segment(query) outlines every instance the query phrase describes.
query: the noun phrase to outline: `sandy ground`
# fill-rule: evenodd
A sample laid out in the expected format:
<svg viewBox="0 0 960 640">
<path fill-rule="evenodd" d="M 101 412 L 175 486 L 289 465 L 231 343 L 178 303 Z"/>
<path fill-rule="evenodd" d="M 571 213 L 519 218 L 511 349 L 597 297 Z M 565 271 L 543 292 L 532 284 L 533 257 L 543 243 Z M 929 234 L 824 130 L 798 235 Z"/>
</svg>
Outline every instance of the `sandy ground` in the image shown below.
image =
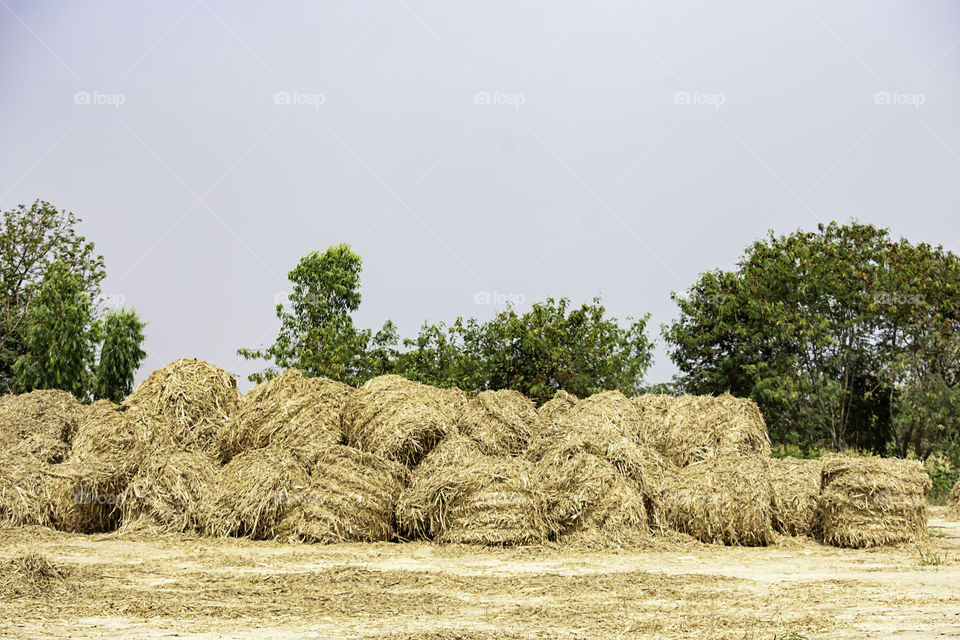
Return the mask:
<svg viewBox="0 0 960 640">
<path fill-rule="evenodd" d="M 920 545 L 874 550 L 842 550 L 788 537 L 768 548 L 731 548 L 676 541 L 641 550 L 595 551 L 558 548 L 492 549 L 411 544 L 315 546 L 174 537 L 63 534 L 40 528 L 0 529 L 0 562 L 28 552 L 42 555 L 65 574 L 34 591 L 13 588 L 7 578 L 0 604 L 0 637 L 8 638 L 411 638 L 446 639 L 531 638 L 756 638 L 790 640 L 825 638 L 960 638 L 960 522 L 946 520 L 943 508 L 931 510 L 930 536 Z"/>
</svg>

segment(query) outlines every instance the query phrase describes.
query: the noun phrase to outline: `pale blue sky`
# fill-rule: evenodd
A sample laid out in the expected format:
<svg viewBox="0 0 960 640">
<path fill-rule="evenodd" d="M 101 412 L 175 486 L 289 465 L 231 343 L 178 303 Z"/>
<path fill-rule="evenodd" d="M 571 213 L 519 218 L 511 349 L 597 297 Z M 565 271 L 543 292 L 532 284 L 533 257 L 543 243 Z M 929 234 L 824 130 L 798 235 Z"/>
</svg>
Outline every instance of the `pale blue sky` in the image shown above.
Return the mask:
<svg viewBox="0 0 960 640">
<path fill-rule="evenodd" d="M 269 343 L 276 332 L 272 304 L 299 255 L 340 242 L 348 242 L 365 258 L 360 326 L 376 327 L 389 317 L 410 337 L 425 319 L 450 321 L 460 314 L 489 318 L 501 305 L 476 303 L 478 292 L 516 294 L 523 307 L 548 296 L 567 296 L 578 302 L 600 295 L 619 317 L 650 312 L 652 334 L 676 315 L 669 291 L 686 289 L 706 269 L 731 267 L 746 245 L 770 229 L 783 232 L 851 218 L 886 226 L 912 240 L 960 246 L 960 4 L 953 2 L 618 2 L 445 2 L 421 0 L 351 3 L 253 3 L 210 0 L 155 2 L 0 2 L 0 20 L 0 209 L 43 198 L 84 218 L 83 231 L 106 257 L 109 274 L 103 290 L 138 310 L 149 324 L 145 373 L 181 356 L 202 357 L 245 376 L 258 366 L 235 356 L 237 347 Z M 675 370 L 660 344 L 649 381 L 667 381 Z"/>
</svg>

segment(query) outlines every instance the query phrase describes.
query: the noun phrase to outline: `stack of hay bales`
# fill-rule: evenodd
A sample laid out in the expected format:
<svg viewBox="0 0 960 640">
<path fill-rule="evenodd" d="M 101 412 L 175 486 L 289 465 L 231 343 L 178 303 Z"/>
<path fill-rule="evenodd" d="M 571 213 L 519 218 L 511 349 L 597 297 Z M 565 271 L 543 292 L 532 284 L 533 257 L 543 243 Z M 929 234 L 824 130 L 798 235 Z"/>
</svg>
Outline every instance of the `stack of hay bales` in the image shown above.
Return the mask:
<svg viewBox="0 0 960 640">
<path fill-rule="evenodd" d="M 221 439 L 222 456 L 225 462 L 243 451 L 272 445 L 294 453 L 308 465 L 314 464 L 323 452 L 331 446 L 341 444 L 343 440 L 340 421 L 343 408 L 352 388 L 344 384 L 325 378 L 304 378 L 299 370 L 290 369 L 276 377 L 255 387 L 245 395 L 239 408 L 225 424 Z"/>
<path fill-rule="evenodd" d="M 770 458 L 768 465 L 772 496 L 772 523 L 776 532 L 786 535 L 816 537 L 819 533 L 819 504 L 823 463 L 819 460 L 812 460 L 789 458 Z"/>
<path fill-rule="evenodd" d="M 454 434 L 449 436 L 432 451 L 413 472 L 410 485 L 397 506 L 397 519 L 403 535 L 415 539 L 432 539 L 440 543 L 499 545 L 535 544 L 545 540 L 550 530 L 543 497 L 533 464 L 519 457 L 485 455 L 480 444 L 464 436 Z"/>
<path fill-rule="evenodd" d="M 668 468 L 659 505 L 670 527 L 710 543 L 760 545 L 769 543 L 773 538 L 772 509 L 772 490 L 769 477 L 770 442 L 766 426 L 759 409 L 753 401 L 724 394 L 720 396 L 657 396 L 634 399 L 634 404 L 641 413 L 641 427 L 637 438 L 657 448 L 668 462 Z"/>
<path fill-rule="evenodd" d="M 576 536 L 589 542 L 622 544 L 648 536 L 651 524 L 659 525 L 658 503 L 666 472 L 666 463 L 656 451 L 635 438 L 639 427 L 639 413 L 632 402 L 621 393 L 615 391 L 596 394 L 580 401 L 562 413 L 535 438 L 525 456 L 536 462 L 548 500 L 548 510 L 557 536 Z"/>
<path fill-rule="evenodd" d="M 460 433 L 472 439 L 480 445 L 480 449 L 485 455 L 502 456 L 516 456 L 522 454 L 527 448 L 538 416 L 534 404 L 530 400 L 518 392 L 510 390 L 483 391 L 458 409 L 455 418 L 455 424 Z"/>
<path fill-rule="evenodd" d="M 180 359 L 150 374 L 124 402 L 125 406 L 136 409 L 160 423 L 173 435 L 178 445 L 186 449 L 197 450 L 214 459 L 222 458 L 221 435 L 225 424 L 241 404 L 235 375 L 204 361 L 192 359 Z"/>
<path fill-rule="evenodd" d="M 402 465 L 347 446 L 332 445 L 320 454 L 313 467 L 309 486 L 303 493 L 290 495 L 291 509 L 280 522 L 276 533 L 277 539 L 315 543 L 390 541 L 395 538 L 395 509 L 401 494 L 409 479 L 409 472 Z"/>
<path fill-rule="evenodd" d="M 860 548 L 917 541 L 925 532 L 927 523 L 927 507 L 926 498 L 932 486 L 929 476 L 919 462 L 891 459 L 832 456 L 823 460 L 822 491 L 820 503 L 824 541 L 835 546 Z"/>
<path fill-rule="evenodd" d="M 310 476 L 300 460 L 292 454 L 272 446 L 241 452 L 221 469 L 214 485 L 209 487 L 197 516 L 201 531 L 216 537 L 249 537 L 255 539 L 273 539 L 280 523 L 294 505 L 291 497 L 303 494 L 310 485 Z"/>
<path fill-rule="evenodd" d="M 953 487 L 948 497 L 947 506 L 947 512 L 951 517 L 960 518 L 960 478 Z"/>
<path fill-rule="evenodd" d="M 372 379 L 350 395 L 343 409 L 342 424 L 349 445 L 353 447 L 399 463 L 411 468 L 417 465 L 429 451 L 448 434 L 455 431 L 454 415 L 467 398 L 456 390 L 444 390 L 417 383 L 394 375 L 384 375 Z"/>
</svg>

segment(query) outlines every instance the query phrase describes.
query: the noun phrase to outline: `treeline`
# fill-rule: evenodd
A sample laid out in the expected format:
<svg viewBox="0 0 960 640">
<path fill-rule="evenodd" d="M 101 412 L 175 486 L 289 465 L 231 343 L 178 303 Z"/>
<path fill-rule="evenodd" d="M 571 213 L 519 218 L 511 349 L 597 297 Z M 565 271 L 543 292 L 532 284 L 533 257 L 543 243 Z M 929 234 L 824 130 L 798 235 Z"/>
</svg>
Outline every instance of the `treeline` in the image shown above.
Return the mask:
<svg viewBox="0 0 960 640">
<path fill-rule="evenodd" d="M 647 315 L 621 320 L 610 316 L 599 298 L 578 305 L 565 298 L 543 300 L 524 312 L 510 307 L 486 321 L 461 317 L 449 324 L 426 322 L 415 337 L 401 339 L 391 321 L 376 330 L 358 328 L 352 319 L 360 304 L 361 258 L 344 244 L 304 256 L 289 274 L 291 289 L 287 300 L 275 307 L 281 328 L 271 346 L 238 350 L 245 358 L 266 360 L 269 367 L 249 377 L 256 383 L 290 367 L 356 385 L 388 372 L 440 387 L 458 387 L 469 392 L 510 388 L 543 403 L 560 388 L 581 397 L 601 391 L 719 394 L 726 391 L 755 400 L 764 412 L 774 443 L 801 452 L 849 447 L 924 459 L 936 453 L 960 466 L 960 259 L 942 247 L 892 238 L 887 230 L 852 221 L 779 236 L 772 233 L 750 245 L 732 270 L 707 271 L 685 292 L 671 294 L 679 309 L 678 318 L 658 331 L 680 372 L 670 384 L 645 385 L 654 345 Z M 64 388 L 82 399 L 120 398 L 129 393 L 143 354 L 143 324 L 133 310 L 103 309 L 99 285 L 105 274 L 103 259 L 75 229 L 77 218 L 40 201 L 4 213 L 0 233 L 0 392 L 20 392 L 38 388 Z"/>
</svg>

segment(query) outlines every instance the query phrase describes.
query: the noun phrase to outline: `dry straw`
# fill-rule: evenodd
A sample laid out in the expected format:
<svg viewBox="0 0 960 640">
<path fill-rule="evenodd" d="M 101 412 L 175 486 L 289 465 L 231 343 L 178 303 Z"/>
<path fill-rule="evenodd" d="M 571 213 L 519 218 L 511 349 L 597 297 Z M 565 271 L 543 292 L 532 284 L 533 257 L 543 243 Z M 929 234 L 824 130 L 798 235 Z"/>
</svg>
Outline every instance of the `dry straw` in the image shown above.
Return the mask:
<svg viewBox="0 0 960 640">
<path fill-rule="evenodd" d="M 780 533 L 793 536 L 817 536 L 819 532 L 819 513 L 818 508 L 821 489 L 822 461 L 818 460 L 805 460 L 787 457 L 785 458 L 770 458 L 769 463 L 769 476 L 772 489 L 772 521 L 774 529 Z"/>
<path fill-rule="evenodd" d="M 349 396 L 343 411 L 343 428 L 349 445 L 354 447 L 400 463 L 412 469 L 443 437 L 456 430 L 453 424 L 456 410 L 467 400 L 459 391 L 438 389 L 407 380 L 396 375 L 383 375 L 370 380 Z"/>
<path fill-rule="evenodd" d="M 674 530 L 690 535 L 704 542 L 733 545 L 755 546 L 768 544 L 773 536 L 771 517 L 771 489 L 767 472 L 768 459 L 755 455 L 717 458 L 693 464 L 679 470 L 668 478 L 661 505 L 666 520 Z"/>
<path fill-rule="evenodd" d="M 641 414 L 642 426 L 639 437 L 659 448 L 667 459 L 678 467 L 718 457 L 758 454 L 762 456 L 770 456 L 770 443 L 766 425 L 758 407 L 752 400 L 734 397 L 727 393 L 720 396 L 686 396 L 675 398 L 660 396 L 648 399 L 634 399 L 634 405 Z"/>
<path fill-rule="evenodd" d="M 576 396 L 561 389 L 557 391 L 552 399 L 541 405 L 537 411 L 539 418 L 547 424 L 554 422 L 574 406 L 579 401 Z"/>
<path fill-rule="evenodd" d="M 456 414 L 455 423 L 460 432 L 478 443 L 484 454 L 498 456 L 519 456 L 527 447 L 535 424 L 538 418 L 534 403 L 518 392 L 511 390 L 483 391 L 462 406 Z"/>
<path fill-rule="evenodd" d="M 309 487 L 303 492 L 289 494 L 290 510 L 279 524 L 276 534 L 277 539 L 315 543 L 360 542 L 388 541 L 395 537 L 395 508 L 410 473 L 400 464 L 346 446 L 334 445 L 327 448 L 319 457 L 313 469 Z"/>
<path fill-rule="evenodd" d="M 127 486 L 121 497 L 120 505 L 123 530 L 147 529 L 151 531 L 165 533 L 180 533 L 194 531 L 200 527 L 200 508 L 207 491 L 216 481 L 218 469 L 211 460 L 201 453 L 175 449 L 156 452 L 146 459 L 138 474 Z"/>
<path fill-rule="evenodd" d="M 953 487 L 948 497 L 947 506 L 948 514 L 953 517 L 960 518 L 960 478 Z"/>
<path fill-rule="evenodd" d="M 410 486 L 404 493 L 397 508 L 398 523 L 404 535 L 411 538 L 432 538 L 438 542 L 493 545 L 513 545 L 539 543 L 546 539 L 550 531 L 541 484 L 532 463 L 521 458 L 484 455 L 480 446 L 474 440 L 455 434 L 448 437 L 427 456 L 413 474 Z"/>
<path fill-rule="evenodd" d="M 225 462 L 242 451 L 273 445 L 293 453 L 302 459 L 305 464 L 312 465 L 328 447 L 343 443 L 340 420 L 343 407 L 352 388 L 344 384 L 325 378 L 305 378 L 297 369 L 290 369 L 276 377 L 255 387 L 245 395 L 239 408 L 225 425 L 221 438 Z"/>
<path fill-rule="evenodd" d="M 7 452 L 16 451 L 18 455 L 26 455 L 51 463 L 62 462 L 84 410 L 83 406 L 69 393 L 57 390 L 40 390 L 17 396 L 9 395 L 0 397 L 0 451 Z"/>
<path fill-rule="evenodd" d="M 221 458 L 220 435 L 226 421 L 237 409 L 240 403 L 235 375 L 209 363 L 193 359 L 180 359 L 150 374 L 124 402 L 126 406 L 134 407 L 166 426 L 176 439 L 180 446 L 200 450 L 214 458 Z"/>
<path fill-rule="evenodd" d="M 924 533 L 927 525 L 927 509 L 926 498 L 931 488 L 931 480 L 919 462 L 894 459 L 831 456 L 823 460 L 821 507 L 824 542 L 838 546 L 858 548 L 917 541 Z"/>
<path fill-rule="evenodd" d="M 290 495 L 302 494 L 310 485 L 310 476 L 302 464 L 294 455 L 272 446 L 259 449 L 253 449 L 239 454 L 221 469 L 201 506 L 199 516 L 202 530 L 210 535 L 248 537 L 255 539 L 272 539 L 277 527 L 291 507 Z"/>
</svg>

